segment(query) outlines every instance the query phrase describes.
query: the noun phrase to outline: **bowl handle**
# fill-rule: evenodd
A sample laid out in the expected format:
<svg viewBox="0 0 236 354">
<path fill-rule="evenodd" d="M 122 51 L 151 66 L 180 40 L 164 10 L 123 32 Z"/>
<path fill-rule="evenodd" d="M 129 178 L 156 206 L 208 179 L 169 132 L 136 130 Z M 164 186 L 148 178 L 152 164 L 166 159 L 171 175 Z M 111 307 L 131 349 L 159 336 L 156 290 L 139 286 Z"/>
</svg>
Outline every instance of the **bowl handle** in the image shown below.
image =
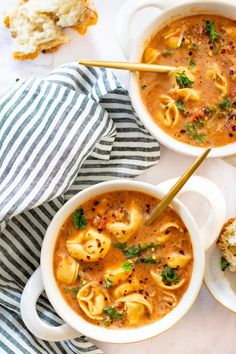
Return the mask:
<svg viewBox="0 0 236 354">
<path fill-rule="evenodd" d="M 207 219 L 205 223 L 200 229 L 200 235 L 202 239 L 204 246 L 205 250 L 209 249 L 211 245 L 215 242 L 220 232 L 226 217 L 226 202 L 223 194 L 216 184 L 206 178 L 199 176 L 192 176 L 189 180 L 181 190 L 178 195 L 180 195 L 186 192 L 194 192 L 199 194 L 207 200 L 209 204 L 210 210 Z M 165 193 L 176 183 L 179 177 L 165 181 L 158 185 L 158 189 Z"/>
<path fill-rule="evenodd" d="M 40 319 L 36 310 L 36 305 L 39 297 L 44 290 L 44 288 L 40 266 L 32 275 L 28 281 L 22 293 L 20 306 L 22 319 L 27 328 L 37 337 L 44 340 L 51 341 L 63 341 L 69 339 L 73 339 L 81 335 L 80 333 L 65 323 L 59 326 L 55 326 L 49 325 Z"/>
<path fill-rule="evenodd" d="M 131 27 L 132 21 L 136 13 L 145 8 L 153 7 L 158 9 L 163 12 L 170 5 L 168 0 L 129 0 L 121 8 L 118 13 L 116 21 L 116 31 L 119 43 L 122 50 L 126 58 L 128 58 L 132 40 L 131 35 Z"/>
</svg>

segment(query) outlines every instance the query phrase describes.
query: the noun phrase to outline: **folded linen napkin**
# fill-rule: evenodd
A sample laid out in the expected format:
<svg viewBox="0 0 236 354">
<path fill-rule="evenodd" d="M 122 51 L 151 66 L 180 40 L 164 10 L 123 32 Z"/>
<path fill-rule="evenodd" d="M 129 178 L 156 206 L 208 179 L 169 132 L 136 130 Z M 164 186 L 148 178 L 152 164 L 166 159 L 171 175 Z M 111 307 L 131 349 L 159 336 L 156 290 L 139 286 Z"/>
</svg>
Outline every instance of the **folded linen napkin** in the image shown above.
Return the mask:
<svg viewBox="0 0 236 354">
<path fill-rule="evenodd" d="M 47 227 L 54 215 L 65 202 L 79 191 L 95 183 L 111 179 L 123 177 L 132 178 L 157 162 L 159 158 L 159 144 L 151 137 L 133 111 L 127 91 L 110 71 L 103 69 L 86 68 L 74 63 L 59 67 L 43 79 L 27 80 L 16 85 L 0 99 L 0 220 L 1 234 L 0 243 L 1 259 L 0 290 L 0 308 L 2 340 L 0 344 L 1 352 L 12 353 L 76 353 L 80 352 L 101 353 L 99 349 L 83 336 L 73 340 L 55 343 L 43 341 L 33 336 L 24 325 L 21 319 L 19 306 L 21 293 L 29 277 L 39 265 L 41 244 Z M 47 301 L 46 295 L 42 295 L 38 302 L 38 312 L 46 322 L 56 325 L 62 322 Z"/>
</svg>

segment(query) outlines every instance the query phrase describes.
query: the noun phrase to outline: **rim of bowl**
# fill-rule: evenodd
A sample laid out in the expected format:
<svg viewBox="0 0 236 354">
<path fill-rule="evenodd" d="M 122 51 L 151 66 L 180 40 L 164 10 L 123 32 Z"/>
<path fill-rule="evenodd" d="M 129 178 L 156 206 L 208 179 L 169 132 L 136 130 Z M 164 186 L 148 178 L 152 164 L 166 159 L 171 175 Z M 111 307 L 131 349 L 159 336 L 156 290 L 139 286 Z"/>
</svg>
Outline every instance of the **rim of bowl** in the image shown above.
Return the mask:
<svg viewBox="0 0 236 354">
<path fill-rule="evenodd" d="M 236 20 L 236 3 L 234 3 L 229 0 L 216 0 L 211 2 L 203 0 L 192 0 L 191 2 L 187 1 L 182 2 L 173 6 L 169 7 L 158 15 L 142 33 L 131 45 L 131 52 L 129 60 L 135 62 L 140 62 L 142 53 L 146 46 L 146 44 L 150 37 L 156 33 L 167 24 L 173 21 L 177 18 L 187 17 L 196 14 L 215 14 L 222 17 L 231 18 L 229 16 L 219 13 L 215 7 L 217 5 L 223 5 L 225 13 L 228 9 L 233 9 L 231 19 Z M 130 72 L 130 94 L 132 103 L 137 114 L 151 135 L 155 138 L 162 144 L 172 150 L 179 153 L 190 156 L 199 156 L 207 147 L 199 147 L 184 143 L 174 138 L 163 130 L 155 123 L 142 100 L 138 83 L 138 74 Z M 208 157 L 228 157 L 236 154 L 236 142 L 221 146 L 213 147 Z M 188 10 L 192 12 L 188 14 L 180 11 L 179 15 L 171 15 L 172 12 L 176 10 Z M 208 11 L 206 10 L 206 6 L 212 7 L 212 10 Z M 193 7 L 198 5 L 202 8 L 195 8 Z M 164 21 L 162 18 L 164 14 Z"/>
<path fill-rule="evenodd" d="M 69 200 L 55 215 L 48 228 L 43 242 L 41 256 L 41 265 L 44 287 L 49 300 L 60 317 L 68 324 L 79 332 L 93 339 L 109 343 L 131 343 L 148 339 L 156 336 L 166 331 L 176 324 L 186 313 L 193 304 L 201 287 L 204 273 L 205 261 L 205 256 L 204 249 L 195 220 L 185 206 L 179 201 L 176 198 L 171 205 L 183 221 L 189 231 L 193 248 L 194 260 L 193 271 L 189 285 L 178 305 L 160 320 L 141 327 L 133 328 L 131 333 L 130 328 L 122 329 L 107 329 L 90 323 L 85 320 L 69 306 L 58 289 L 53 270 L 53 256 L 55 244 L 58 234 L 60 228 L 66 219 L 77 207 L 96 195 L 100 195 L 107 192 L 126 190 L 139 191 L 157 197 L 162 197 L 163 193 L 157 187 L 144 182 L 125 180 L 117 180 L 100 183 L 90 187 L 80 192 Z"/>
</svg>

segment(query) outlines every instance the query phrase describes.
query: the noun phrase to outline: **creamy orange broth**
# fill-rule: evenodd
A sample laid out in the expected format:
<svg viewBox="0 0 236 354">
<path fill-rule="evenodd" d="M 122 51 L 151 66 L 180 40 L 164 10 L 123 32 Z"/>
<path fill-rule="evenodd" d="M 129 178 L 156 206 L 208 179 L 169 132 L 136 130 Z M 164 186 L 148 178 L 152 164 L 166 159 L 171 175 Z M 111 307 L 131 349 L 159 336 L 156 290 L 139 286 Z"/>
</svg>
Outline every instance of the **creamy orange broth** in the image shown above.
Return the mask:
<svg viewBox="0 0 236 354">
<path fill-rule="evenodd" d="M 65 300 L 79 316 L 94 324 L 111 328 L 133 327 L 142 326 L 160 319 L 176 306 L 182 297 L 190 282 L 193 266 L 193 252 L 189 234 L 184 224 L 174 210 L 170 207 L 150 226 L 144 226 L 144 220 L 158 202 L 156 198 L 137 192 L 122 191 L 103 194 L 90 200 L 81 206 L 88 224 L 85 229 L 85 233 L 91 227 L 96 229 L 100 234 L 104 234 L 112 241 L 108 252 L 104 258 L 100 258 L 95 262 L 89 262 L 78 260 L 79 267 L 78 274 L 71 284 L 58 280 L 58 270 L 61 270 L 61 258 L 69 256 L 67 242 L 83 231 L 74 227 L 73 220 L 73 214 L 69 216 L 61 228 L 57 240 L 54 253 L 54 272 L 58 287 Z M 136 208 L 141 216 L 141 221 L 139 227 L 130 237 L 126 243 L 128 247 L 142 245 L 152 242 L 156 245 L 148 249 L 139 256 L 128 259 L 120 249 L 116 248 L 118 242 L 123 242 L 107 230 L 109 224 L 117 221 L 129 223 L 131 208 Z M 110 318 L 103 309 L 99 320 L 89 318 L 82 309 L 77 298 L 80 290 L 92 281 L 97 281 L 96 290 L 104 295 L 104 307 L 113 308 L 119 313 L 122 318 L 116 319 Z M 161 273 L 166 266 L 169 258 L 173 252 L 181 256 L 189 256 L 187 263 L 182 267 L 177 266 L 173 271 L 178 277 L 177 286 L 185 278 L 184 284 L 175 290 L 167 290 L 160 288 L 151 276 L 150 271 Z M 119 303 L 114 296 L 114 292 L 123 282 L 135 287 L 132 292 L 127 291 L 122 295 L 140 294 L 147 300 L 152 308 L 152 313 L 141 305 L 142 316 L 137 321 L 132 318 L 127 317 L 127 308 L 124 307 L 124 303 Z M 108 269 L 117 269 L 126 262 L 132 263 L 132 270 L 126 279 L 106 288 L 106 283 L 104 275 Z M 167 222 L 175 223 L 180 229 L 173 227 L 167 228 L 165 232 L 161 233 L 161 229 Z M 165 235 L 170 238 L 164 242 L 158 242 L 156 237 Z M 104 244 L 97 240 L 98 247 L 102 248 Z M 152 259 L 153 263 L 144 263 L 146 259 Z M 168 286 L 172 286 L 172 283 L 164 282 Z"/>
<path fill-rule="evenodd" d="M 192 88 L 199 95 L 198 100 L 187 99 L 186 95 L 179 95 L 174 88 L 185 88 L 176 82 L 176 74 L 171 79 L 169 74 L 153 73 L 139 73 L 139 84 L 142 98 L 155 123 L 159 125 L 164 131 L 173 137 L 187 144 L 199 146 L 222 146 L 236 141 L 236 22 L 226 18 L 210 15 L 197 15 L 178 20 L 171 23 L 153 36 L 147 45 L 142 58 L 142 62 L 183 67 L 180 71 L 185 70 L 185 74 L 193 81 Z M 162 94 L 169 96 L 178 107 L 177 111 L 180 116 L 175 120 L 174 108 L 172 108 L 172 122 L 168 125 L 165 119 L 167 110 L 171 106 L 169 102 L 160 103 Z M 222 76 L 215 77 L 215 64 Z M 216 84 L 222 85 L 222 80 L 226 92 L 222 92 Z M 210 21 L 212 32 L 207 31 L 207 21 Z M 228 108 L 224 109 L 228 101 Z M 176 101 L 180 101 L 179 106 Z"/>
</svg>

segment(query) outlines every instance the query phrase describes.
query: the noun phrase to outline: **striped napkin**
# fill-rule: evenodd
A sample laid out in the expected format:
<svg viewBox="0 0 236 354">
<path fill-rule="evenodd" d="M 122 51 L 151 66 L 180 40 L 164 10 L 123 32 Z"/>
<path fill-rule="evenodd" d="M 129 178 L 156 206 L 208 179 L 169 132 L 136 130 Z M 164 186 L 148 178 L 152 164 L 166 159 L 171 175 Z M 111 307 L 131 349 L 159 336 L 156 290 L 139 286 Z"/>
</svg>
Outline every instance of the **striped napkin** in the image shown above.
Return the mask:
<svg viewBox="0 0 236 354">
<path fill-rule="evenodd" d="M 43 79 L 26 80 L 17 84 L 0 99 L 0 227 L 1 269 L 0 278 L 1 332 L 0 353 L 102 353 L 99 349 L 82 336 L 74 340 L 53 343 L 40 340 L 32 335 L 21 320 L 19 304 L 22 291 L 28 279 L 39 265 L 41 244 L 47 227 L 54 215 L 67 200 L 84 188 L 96 183 L 120 177 L 133 178 L 157 162 L 159 158 L 159 144 L 150 136 L 133 111 L 127 91 L 110 71 L 103 69 L 85 68 L 75 63 L 71 63 L 58 68 Z M 48 324 L 56 325 L 62 323 L 43 293 L 38 302 L 38 313 Z"/>
</svg>

